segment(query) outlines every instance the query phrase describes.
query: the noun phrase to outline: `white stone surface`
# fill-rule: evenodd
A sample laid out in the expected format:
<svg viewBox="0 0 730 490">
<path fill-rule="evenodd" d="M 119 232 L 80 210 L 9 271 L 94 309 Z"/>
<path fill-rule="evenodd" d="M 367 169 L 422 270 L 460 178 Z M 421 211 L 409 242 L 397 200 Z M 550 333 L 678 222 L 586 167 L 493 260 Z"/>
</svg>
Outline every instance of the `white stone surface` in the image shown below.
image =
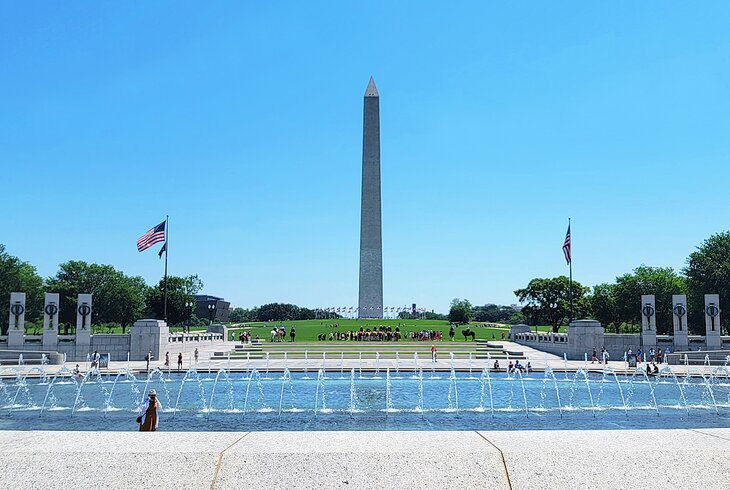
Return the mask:
<svg viewBox="0 0 730 490">
<path fill-rule="evenodd" d="M 707 350 L 713 350 L 720 349 L 722 344 L 721 336 L 720 317 L 721 319 L 720 310 L 719 294 L 705 294 L 705 312 L 706 334 L 706 346 Z M 718 312 L 714 319 L 708 314 L 709 309 L 712 305 L 717 308 Z"/>
<path fill-rule="evenodd" d="M 656 348 L 657 344 L 656 339 L 656 310 L 655 295 L 641 295 L 641 310 L 640 312 L 642 320 L 642 348 L 646 353 L 651 348 Z M 649 306 L 653 309 L 653 313 L 648 318 L 644 312 L 645 307 Z"/>
<path fill-rule="evenodd" d="M 686 295 L 672 295 L 673 336 L 673 350 L 678 351 L 687 350 L 688 346 L 687 316 L 687 304 Z M 684 315 L 680 317 L 677 313 L 679 310 L 683 311 Z"/>
<path fill-rule="evenodd" d="M 43 334 L 42 341 L 43 349 L 48 350 L 56 350 L 58 342 L 58 323 L 60 302 L 58 293 L 45 293 L 43 316 Z M 55 312 L 52 317 L 49 315 L 48 311 L 53 311 L 55 308 Z"/>
<path fill-rule="evenodd" d="M 730 485 L 727 460 L 730 455 L 730 429 L 675 430 L 531 431 L 395 432 L 296 432 L 184 433 L 0 431 L 0 448 L 3 458 L 0 489 L 72 488 L 145 489 L 251 488 L 256 489 L 283 488 L 397 488 L 512 489 L 568 488 L 609 490 L 648 486 L 652 488 L 727 489 Z"/>
</svg>

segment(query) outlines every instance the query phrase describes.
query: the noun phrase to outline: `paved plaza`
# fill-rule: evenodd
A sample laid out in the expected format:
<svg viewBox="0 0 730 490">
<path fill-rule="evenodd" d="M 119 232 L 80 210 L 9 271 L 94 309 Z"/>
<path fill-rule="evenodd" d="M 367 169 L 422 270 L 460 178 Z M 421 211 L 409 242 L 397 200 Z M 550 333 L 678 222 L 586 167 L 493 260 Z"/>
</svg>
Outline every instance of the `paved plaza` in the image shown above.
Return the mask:
<svg viewBox="0 0 730 490">
<path fill-rule="evenodd" d="M 730 429 L 668 430 L 641 431 L 474 431 L 452 432 L 305 432 L 176 433 L 0 431 L 0 447 L 4 460 L 4 470 L 0 474 L 0 487 L 9 489 L 86 488 L 128 489 L 133 488 L 217 489 L 249 488 L 356 489 L 389 488 L 527 489 L 548 488 L 619 490 L 644 484 L 658 488 L 727 489 L 730 483 L 727 460 L 730 455 Z"/>
</svg>

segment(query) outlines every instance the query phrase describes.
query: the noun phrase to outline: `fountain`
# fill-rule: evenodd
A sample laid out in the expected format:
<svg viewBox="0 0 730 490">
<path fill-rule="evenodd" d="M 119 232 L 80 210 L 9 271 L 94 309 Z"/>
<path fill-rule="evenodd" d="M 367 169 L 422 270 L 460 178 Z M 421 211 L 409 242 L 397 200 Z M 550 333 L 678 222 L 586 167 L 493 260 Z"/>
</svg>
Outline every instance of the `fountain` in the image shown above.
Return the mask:
<svg viewBox="0 0 730 490">
<path fill-rule="evenodd" d="M 482 411 L 484 408 L 484 396 L 485 380 L 486 382 L 486 386 L 488 386 L 490 409 L 492 418 L 494 418 L 494 405 L 492 389 L 491 381 L 490 372 L 488 368 L 484 368 L 480 377 L 481 393 L 479 406 Z"/>
<path fill-rule="evenodd" d="M 392 411 L 393 409 L 391 390 L 390 368 L 388 367 L 386 370 L 385 396 L 385 412 L 387 417 L 388 413 Z"/>
<path fill-rule="evenodd" d="M 399 364 L 400 360 L 399 353 L 400 352 L 396 351 L 395 356 L 395 363 L 396 375 L 400 374 L 399 373 Z"/>
<path fill-rule="evenodd" d="M 416 376 L 418 369 L 418 353 L 416 352 L 413 353 L 414 371 L 414 376 Z M 421 374 L 422 376 L 422 371 Z"/>
<path fill-rule="evenodd" d="M 376 352 L 375 357 L 376 364 L 375 365 L 375 374 L 378 375 L 379 373 L 379 369 L 380 353 L 378 352 Z"/>
<path fill-rule="evenodd" d="M 459 404 L 457 384 L 455 371 L 452 368 L 449 378 L 449 389 L 447 397 L 449 410 L 454 410 L 458 418 L 459 412 Z"/>
<path fill-rule="evenodd" d="M 319 369 L 318 373 L 316 385 L 315 398 L 314 406 L 313 410 L 316 417 L 319 405 L 320 395 L 321 393 L 322 405 L 322 411 L 326 411 L 326 398 L 324 389 L 324 385 L 325 373 L 323 369 Z"/>
<path fill-rule="evenodd" d="M 282 406 L 285 387 L 287 384 L 291 385 L 291 375 L 288 369 L 285 368 L 284 372 L 281 379 L 282 380 L 280 394 L 278 412 L 278 417 L 281 418 Z"/>
<path fill-rule="evenodd" d="M 353 415 L 356 410 L 356 399 L 357 401 L 355 378 L 355 369 L 353 368 L 351 369 L 350 384 L 350 401 L 348 409 L 352 419 Z"/>
<path fill-rule="evenodd" d="M 678 376 L 666 365 L 655 379 L 640 368 L 624 376 L 605 366 L 600 373 L 590 373 L 580 368 L 565 381 L 547 365 L 543 376 L 529 376 L 517 371 L 507 374 L 480 368 L 480 374 L 451 370 L 444 376 L 429 379 L 419 367 L 413 376 L 395 376 L 395 366 L 387 366 L 380 377 L 371 372 L 358 377 L 357 366 L 348 366 L 349 376 L 327 377 L 325 369 L 318 369 L 316 379 L 308 380 L 286 367 L 281 375 L 264 377 L 262 362 L 260 372 L 253 364 L 249 375 L 219 369 L 208 378 L 192 369 L 179 374 L 156 369 L 138 379 L 124 368 L 108 378 L 95 369 L 80 378 L 73 377 L 68 369 L 62 368 L 55 374 L 47 375 L 42 368 L 36 367 L 27 373 L 0 367 L 0 407 L 9 409 L 2 426 L 9 430 L 31 426 L 37 430 L 57 430 L 69 427 L 93 430 L 131 430 L 135 414 L 151 388 L 156 388 L 162 405 L 176 420 L 160 420 L 167 430 L 240 430 L 242 417 L 248 430 L 291 430 L 339 427 L 363 429 L 403 429 L 489 430 L 498 418 L 509 427 L 532 428 L 567 428 L 577 423 L 582 428 L 612 428 L 626 426 L 628 417 L 633 428 L 723 427 L 730 412 L 730 372 L 721 365 L 712 372 L 689 377 Z M 631 417 L 631 413 L 645 414 L 647 409 L 658 417 Z M 690 417 L 676 417 L 684 412 Z M 466 410 L 470 417 L 461 417 Z"/>
</svg>

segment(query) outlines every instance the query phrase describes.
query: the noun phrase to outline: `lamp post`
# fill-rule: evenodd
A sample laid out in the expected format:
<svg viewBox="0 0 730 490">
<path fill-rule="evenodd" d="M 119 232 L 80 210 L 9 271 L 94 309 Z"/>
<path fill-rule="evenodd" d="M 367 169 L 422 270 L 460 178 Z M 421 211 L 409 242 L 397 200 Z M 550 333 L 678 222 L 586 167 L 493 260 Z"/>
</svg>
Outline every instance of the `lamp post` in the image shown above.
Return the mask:
<svg viewBox="0 0 730 490">
<path fill-rule="evenodd" d="M 216 308 L 215 304 L 210 304 L 207 306 L 209 313 L 209 317 L 211 325 L 213 323 L 213 319 L 215 315 L 215 312 Z"/>
<path fill-rule="evenodd" d="M 195 306 L 195 302 L 191 301 L 186 301 L 185 304 L 186 308 L 189 310 L 191 309 Z M 190 331 L 190 316 L 188 316 L 187 323 L 187 332 L 189 335 Z"/>
</svg>

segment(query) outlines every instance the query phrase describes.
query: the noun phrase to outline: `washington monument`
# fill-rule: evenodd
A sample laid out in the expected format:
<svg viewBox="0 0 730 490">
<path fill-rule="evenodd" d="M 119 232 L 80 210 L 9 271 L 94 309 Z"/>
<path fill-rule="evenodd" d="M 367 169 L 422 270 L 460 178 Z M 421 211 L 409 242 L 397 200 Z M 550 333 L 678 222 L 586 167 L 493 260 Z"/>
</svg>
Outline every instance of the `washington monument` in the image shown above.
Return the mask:
<svg viewBox="0 0 730 490">
<path fill-rule="evenodd" d="M 380 152 L 379 95 L 372 76 L 365 91 L 364 100 L 361 214 L 359 286 L 359 318 L 383 318 L 382 236 L 381 221 Z"/>
</svg>

